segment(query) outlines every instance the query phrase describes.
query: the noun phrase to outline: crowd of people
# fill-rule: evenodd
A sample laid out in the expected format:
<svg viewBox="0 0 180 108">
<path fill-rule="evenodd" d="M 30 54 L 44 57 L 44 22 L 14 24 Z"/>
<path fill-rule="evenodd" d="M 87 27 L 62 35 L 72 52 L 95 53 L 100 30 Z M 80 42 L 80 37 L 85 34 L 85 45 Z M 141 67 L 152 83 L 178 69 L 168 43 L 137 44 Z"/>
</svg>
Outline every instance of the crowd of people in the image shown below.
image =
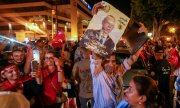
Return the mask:
<svg viewBox="0 0 180 108">
<path fill-rule="evenodd" d="M 115 51 L 110 57 L 105 59 L 98 55 L 83 47 L 78 46 L 76 42 L 66 43 L 63 49 L 59 48 L 54 48 L 43 39 L 40 39 L 35 42 L 36 49 L 38 49 L 40 53 L 40 62 L 36 71 L 32 70 L 33 51 L 33 49 L 30 44 L 26 46 L 19 44 L 12 44 L 13 46 L 6 45 L 1 51 L 1 78 L 0 91 L 8 91 L 17 92 L 24 95 L 29 101 L 32 108 L 57 108 L 61 107 L 68 108 L 75 108 L 79 107 L 84 108 L 90 107 L 95 108 L 116 108 L 114 107 L 123 108 L 136 107 L 157 108 L 159 107 L 168 108 L 172 107 L 173 101 L 173 91 L 175 78 L 179 75 L 175 70 L 179 69 L 179 57 L 178 44 L 163 43 L 163 41 L 155 42 L 148 41 L 137 53 L 124 60 L 122 64 L 116 64 Z M 137 61 L 137 59 L 142 59 L 146 66 L 148 73 L 143 75 L 134 76 L 127 88 L 123 87 L 123 81 L 122 76 L 126 71 L 131 69 L 131 65 Z"/>
<path fill-rule="evenodd" d="M 112 49 L 115 46 L 113 42 L 112 48 L 109 49 L 110 55 L 106 58 L 84 47 L 80 46 L 78 42 L 65 42 L 61 48 L 58 47 L 54 48 L 51 42 L 45 39 L 39 39 L 34 42 L 30 42 L 27 44 L 18 43 L 7 40 L 3 40 L 0 44 L 0 50 L 1 54 L 0 59 L 0 91 L 7 91 L 16 92 L 25 96 L 29 103 L 31 108 L 117 108 L 170 108 L 173 106 L 174 86 L 174 82 L 180 83 L 180 81 L 175 79 L 180 77 L 180 52 L 179 54 L 180 47 L 177 43 L 168 43 L 164 41 L 159 41 L 155 42 L 151 41 L 147 41 L 136 53 L 126 58 L 119 64 L 116 63 L 116 51 Z M 108 34 L 113 29 L 114 25 L 108 22 L 111 18 L 112 22 L 115 19 L 111 16 L 107 16 L 103 21 L 103 25 L 102 31 L 87 30 L 85 33 L 93 35 L 91 36 L 105 45 L 107 39 L 111 41 L 107 43 L 107 49 L 112 40 L 110 39 Z M 143 61 L 147 73 L 145 74 L 137 75 L 133 77 L 128 85 L 124 86 L 123 77 L 124 74 L 134 66 L 132 65 L 140 60 Z M 40 60 L 36 65 L 33 61 L 36 59 L 33 54 L 33 50 L 38 50 L 39 53 L 35 56 L 39 56 Z M 140 28 L 137 33 L 146 32 L 146 29 L 142 23 Z M 94 37 L 95 34 L 103 34 L 107 35 L 102 39 L 99 37 Z M 180 94 L 177 88 L 177 96 Z"/>
</svg>

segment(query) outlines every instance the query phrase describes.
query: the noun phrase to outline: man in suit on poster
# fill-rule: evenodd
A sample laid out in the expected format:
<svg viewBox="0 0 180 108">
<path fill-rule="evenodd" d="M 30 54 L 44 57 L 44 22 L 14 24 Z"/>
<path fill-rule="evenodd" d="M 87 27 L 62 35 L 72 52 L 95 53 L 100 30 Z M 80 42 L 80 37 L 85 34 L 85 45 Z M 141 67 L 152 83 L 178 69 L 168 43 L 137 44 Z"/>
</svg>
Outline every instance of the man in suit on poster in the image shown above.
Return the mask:
<svg viewBox="0 0 180 108">
<path fill-rule="evenodd" d="M 92 40 L 96 42 L 98 42 L 103 45 L 103 47 L 100 47 L 100 49 L 108 53 L 107 54 L 108 57 L 114 50 L 115 43 L 114 42 L 109 35 L 109 34 L 114 28 L 115 24 L 115 20 L 114 16 L 110 15 L 108 15 L 103 19 L 102 24 L 102 28 L 99 30 L 90 29 L 86 30 L 86 33 L 85 31 L 84 36 L 80 42 L 80 45 L 85 46 L 86 43 L 88 42 L 92 42 Z"/>
</svg>

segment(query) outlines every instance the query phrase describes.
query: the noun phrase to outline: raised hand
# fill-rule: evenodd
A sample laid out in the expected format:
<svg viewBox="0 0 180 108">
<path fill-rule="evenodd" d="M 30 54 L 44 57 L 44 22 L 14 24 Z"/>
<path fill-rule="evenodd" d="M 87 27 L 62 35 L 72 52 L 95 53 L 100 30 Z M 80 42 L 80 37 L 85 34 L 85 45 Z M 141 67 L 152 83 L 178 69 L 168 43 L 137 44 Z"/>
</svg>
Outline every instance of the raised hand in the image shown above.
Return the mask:
<svg viewBox="0 0 180 108">
<path fill-rule="evenodd" d="M 95 4 L 92 9 L 92 13 L 93 15 L 97 14 L 98 11 L 104 7 L 102 3 L 103 2 L 99 2 Z"/>
<path fill-rule="evenodd" d="M 145 27 L 143 23 L 140 22 L 139 25 L 140 23 L 140 28 L 138 29 L 138 33 L 142 33 L 143 32 L 147 34 L 148 32 L 147 28 Z"/>
<path fill-rule="evenodd" d="M 60 67 L 60 60 L 58 58 L 54 57 L 53 57 L 55 65 L 58 67 Z"/>
</svg>

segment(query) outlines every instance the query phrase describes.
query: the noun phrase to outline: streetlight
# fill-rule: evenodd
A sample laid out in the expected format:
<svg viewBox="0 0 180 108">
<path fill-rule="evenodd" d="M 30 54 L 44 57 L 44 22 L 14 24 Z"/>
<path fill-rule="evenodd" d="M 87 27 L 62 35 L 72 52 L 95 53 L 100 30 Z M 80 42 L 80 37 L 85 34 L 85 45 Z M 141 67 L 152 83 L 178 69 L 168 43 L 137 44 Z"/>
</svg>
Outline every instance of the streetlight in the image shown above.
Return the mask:
<svg viewBox="0 0 180 108">
<path fill-rule="evenodd" d="M 175 36 L 172 34 L 175 34 L 175 30 L 177 30 L 173 27 L 169 27 L 169 33 L 171 33 L 171 38 L 172 36 L 173 41 L 175 41 Z"/>
<path fill-rule="evenodd" d="M 8 24 L 9 28 L 9 34 L 12 35 L 12 24 L 10 23 Z"/>
<path fill-rule="evenodd" d="M 170 27 L 169 30 L 170 33 L 175 33 L 175 28 L 174 27 Z"/>
<path fill-rule="evenodd" d="M 54 26 L 53 19 L 53 15 L 55 15 L 55 10 L 52 10 L 52 39 L 54 36 L 54 29 L 53 24 Z"/>
</svg>

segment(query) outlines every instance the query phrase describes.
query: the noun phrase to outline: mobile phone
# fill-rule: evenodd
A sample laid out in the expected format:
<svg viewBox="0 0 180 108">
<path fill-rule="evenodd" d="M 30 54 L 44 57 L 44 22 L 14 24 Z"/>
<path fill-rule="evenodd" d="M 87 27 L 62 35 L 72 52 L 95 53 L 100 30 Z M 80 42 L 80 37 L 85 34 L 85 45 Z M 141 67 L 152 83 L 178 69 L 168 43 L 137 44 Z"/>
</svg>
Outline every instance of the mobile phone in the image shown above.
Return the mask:
<svg viewBox="0 0 180 108">
<path fill-rule="evenodd" d="M 38 61 L 34 60 L 32 60 L 31 63 L 31 71 L 33 72 L 37 72 L 38 70 L 38 65 L 39 65 Z M 40 80 L 37 76 L 36 78 L 37 84 L 41 84 Z"/>
<path fill-rule="evenodd" d="M 40 57 L 39 50 L 35 49 L 33 49 L 33 55 L 34 61 L 38 61 L 36 62 L 40 63 Z"/>
<path fill-rule="evenodd" d="M 31 63 L 31 69 L 34 73 L 35 72 L 38 70 L 38 65 L 39 65 L 38 61 L 34 60 L 32 60 Z"/>
</svg>

